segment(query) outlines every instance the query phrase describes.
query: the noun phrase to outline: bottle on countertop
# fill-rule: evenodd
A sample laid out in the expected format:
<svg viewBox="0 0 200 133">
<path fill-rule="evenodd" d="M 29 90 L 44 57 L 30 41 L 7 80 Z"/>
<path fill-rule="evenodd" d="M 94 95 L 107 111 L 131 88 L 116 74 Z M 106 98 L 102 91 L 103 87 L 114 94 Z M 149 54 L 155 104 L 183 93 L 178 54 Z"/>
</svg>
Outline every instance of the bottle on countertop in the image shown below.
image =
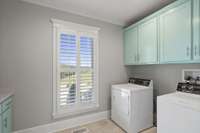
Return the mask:
<svg viewBox="0 0 200 133">
<path fill-rule="evenodd" d="M 196 84 L 200 84 L 200 75 L 198 76 L 197 76 L 196 80 Z"/>
</svg>

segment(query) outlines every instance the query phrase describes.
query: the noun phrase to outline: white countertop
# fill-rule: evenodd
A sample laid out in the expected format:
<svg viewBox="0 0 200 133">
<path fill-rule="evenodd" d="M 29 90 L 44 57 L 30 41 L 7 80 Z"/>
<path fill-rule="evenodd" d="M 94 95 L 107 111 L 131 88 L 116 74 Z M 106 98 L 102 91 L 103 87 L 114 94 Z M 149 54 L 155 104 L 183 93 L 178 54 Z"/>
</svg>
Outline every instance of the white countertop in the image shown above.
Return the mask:
<svg viewBox="0 0 200 133">
<path fill-rule="evenodd" d="M 14 91 L 9 89 L 1 89 L 0 87 L 0 103 L 4 101 L 6 99 L 14 94 Z"/>
</svg>

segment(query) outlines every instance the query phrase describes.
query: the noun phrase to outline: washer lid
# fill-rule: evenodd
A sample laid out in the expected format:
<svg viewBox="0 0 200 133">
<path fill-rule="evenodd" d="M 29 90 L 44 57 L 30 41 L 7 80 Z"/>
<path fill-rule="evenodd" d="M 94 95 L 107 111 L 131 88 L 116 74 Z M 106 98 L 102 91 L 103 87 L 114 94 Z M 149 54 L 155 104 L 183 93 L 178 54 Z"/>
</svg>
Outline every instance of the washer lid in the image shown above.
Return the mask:
<svg viewBox="0 0 200 133">
<path fill-rule="evenodd" d="M 120 89 L 132 91 L 138 91 L 150 89 L 149 87 L 139 85 L 133 84 L 127 83 L 129 84 L 122 84 L 112 85 L 112 88 L 115 89 Z"/>
<path fill-rule="evenodd" d="M 158 96 L 158 100 L 165 100 L 163 101 L 168 102 L 176 104 L 182 106 L 186 108 L 190 108 L 197 111 L 200 111 L 200 95 L 193 94 L 181 92 L 176 92 L 174 93 L 173 93 L 161 96 Z"/>
</svg>

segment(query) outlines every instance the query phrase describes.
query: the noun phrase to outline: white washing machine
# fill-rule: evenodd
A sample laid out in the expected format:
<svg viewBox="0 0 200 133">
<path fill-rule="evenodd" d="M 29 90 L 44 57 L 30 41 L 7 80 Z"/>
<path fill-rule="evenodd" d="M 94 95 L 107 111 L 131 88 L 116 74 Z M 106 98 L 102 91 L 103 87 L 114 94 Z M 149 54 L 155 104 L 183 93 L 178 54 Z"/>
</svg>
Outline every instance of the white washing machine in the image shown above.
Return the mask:
<svg viewBox="0 0 200 133">
<path fill-rule="evenodd" d="M 137 133 L 145 129 L 149 128 L 153 126 L 153 81 L 151 80 L 144 79 L 130 78 L 129 83 L 125 84 L 112 85 L 112 104 L 111 115 L 111 119 L 128 133 Z"/>
<path fill-rule="evenodd" d="M 200 85 L 196 85 L 185 83 L 179 83 L 177 88 L 177 92 L 161 96 L 158 96 L 157 103 L 157 133 L 200 133 Z"/>
</svg>

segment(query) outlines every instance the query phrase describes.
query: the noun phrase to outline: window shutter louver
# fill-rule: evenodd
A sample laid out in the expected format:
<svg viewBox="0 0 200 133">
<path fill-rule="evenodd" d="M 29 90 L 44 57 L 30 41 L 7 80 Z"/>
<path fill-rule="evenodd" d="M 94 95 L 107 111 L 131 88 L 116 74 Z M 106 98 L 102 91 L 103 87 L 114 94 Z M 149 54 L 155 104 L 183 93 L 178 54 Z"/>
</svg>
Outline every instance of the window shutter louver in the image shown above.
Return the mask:
<svg viewBox="0 0 200 133">
<path fill-rule="evenodd" d="M 80 37 L 80 66 L 83 67 L 87 67 L 92 68 L 93 66 L 92 67 L 93 63 L 93 39 L 88 37 Z"/>
<path fill-rule="evenodd" d="M 60 83 L 59 94 L 58 92 L 59 96 L 59 102 L 61 107 L 64 106 L 68 105 L 73 104 L 76 102 L 76 77 L 75 72 L 61 72 L 60 75 L 61 76 L 60 79 Z"/>
<path fill-rule="evenodd" d="M 94 96 L 93 73 L 93 42 L 93 38 L 84 36 L 81 36 L 80 39 L 80 64 L 81 68 L 85 68 L 85 69 L 81 71 L 80 76 L 80 99 L 82 103 L 88 103 L 93 101 L 94 100 Z"/>
<path fill-rule="evenodd" d="M 77 36 L 68 34 L 64 33 L 61 33 L 60 36 L 60 51 L 59 55 L 60 61 L 60 78 L 58 91 L 59 105 L 61 108 L 65 106 L 74 104 L 76 101 L 76 74 L 75 69 L 73 72 L 73 69 L 68 69 L 71 68 L 75 68 L 75 67 L 77 63 L 77 52 L 76 37 Z"/>
<path fill-rule="evenodd" d="M 93 73 L 90 71 L 82 71 L 80 75 L 80 98 L 81 102 L 92 102 L 93 100 L 94 93 L 93 78 Z"/>
<path fill-rule="evenodd" d="M 65 67 L 76 66 L 77 58 L 76 60 L 77 54 L 76 40 L 76 36 L 75 35 L 71 35 L 62 33 L 60 36 L 60 64 L 64 66 Z"/>
</svg>

